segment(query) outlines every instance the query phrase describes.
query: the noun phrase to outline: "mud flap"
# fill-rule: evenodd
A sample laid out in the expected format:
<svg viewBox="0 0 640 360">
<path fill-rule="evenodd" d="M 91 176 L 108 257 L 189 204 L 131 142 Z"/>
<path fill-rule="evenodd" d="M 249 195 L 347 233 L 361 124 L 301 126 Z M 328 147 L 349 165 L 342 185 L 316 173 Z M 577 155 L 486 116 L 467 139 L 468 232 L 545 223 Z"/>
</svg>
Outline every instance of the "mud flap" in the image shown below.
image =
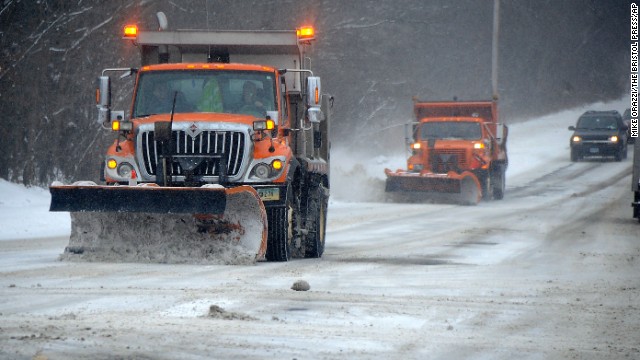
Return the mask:
<svg viewBox="0 0 640 360">
<path fill-rule="evenodd" d="M 233 188 L 213 187 L 191 188 L 172 188 L 154 187 L 150 190 L 143 187 L 107 186 L 52 186 L 52 211 L 70 211 L 72 224 L 69 244 L 61 256 L 62 260 L 173 263 L 220 264 L 249 264 L 264 260 L 266 249 L 267 229 L 266 210 L 255 189 L 245 186 Z M 80 199 L 80 194 L 95 199 L 101 199 L 102 203 L 88 204 L 86 200 Z M 142 199 L 152 199 L 146 204 L 132 204 Z M 158 198 L 164 199 L 165 203 L 157 202 Z"/>
</svg>

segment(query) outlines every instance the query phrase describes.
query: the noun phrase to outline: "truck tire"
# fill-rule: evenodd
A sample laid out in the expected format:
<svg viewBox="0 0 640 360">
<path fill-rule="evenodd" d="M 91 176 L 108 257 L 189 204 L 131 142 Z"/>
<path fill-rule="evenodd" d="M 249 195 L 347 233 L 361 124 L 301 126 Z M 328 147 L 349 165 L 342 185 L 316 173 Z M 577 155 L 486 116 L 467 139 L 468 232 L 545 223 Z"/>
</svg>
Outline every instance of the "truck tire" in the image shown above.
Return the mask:
<svg viewBox="0 0 640 360">
<path fill-rule="evenodd" d="M 482 194 L 482 200 L 490 200 L 492 197 L 493 185 L 493 181 L 491 171 L 483 171 L 479 173 L 477 177 L 480 183 Z"/>
<path fill-rule="evenodd" d="M 308 233 L 305 237 L 305 249 L 304 258 L 320 258 L 324 252 L 326 225 L 326 220 L 328 200 L 324 188 L 322 184 L 318 184 L 310 193 L 309 196 L 307 225 Z"/>
<path fill-rule="evenodd" d="M 268 228 L 266 258 L 269 261 L 277 261 L 281 262 L 290 260 L 292 249 L 293 232 L 296 224 L 294 224 L 296 217 L 294 212 L 299 211 L 299 207 L 295 205 L 299 203 L 296 198 L 293 187 L 290 183 L 287 188 L 285 206 L 272 207 L 267 209 Z"/>
<path fill-rule="evenodd" d="M 494 172 L 492 172 L 492 179 L 491 184 L 493 188 L 492 194 L 494 200 L 503 200 L 504 196 L 506 184 L 506 172 L 503 165 L 499 165 L 501 166 L 497 166 Z"/>
</svg>

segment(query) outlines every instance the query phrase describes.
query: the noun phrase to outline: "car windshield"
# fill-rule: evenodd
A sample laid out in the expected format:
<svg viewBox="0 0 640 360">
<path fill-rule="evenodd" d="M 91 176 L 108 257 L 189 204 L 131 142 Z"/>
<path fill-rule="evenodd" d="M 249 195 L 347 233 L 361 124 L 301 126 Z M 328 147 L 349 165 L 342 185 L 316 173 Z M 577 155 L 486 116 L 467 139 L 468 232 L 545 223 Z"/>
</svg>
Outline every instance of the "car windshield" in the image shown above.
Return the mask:
<svg viewBox="0 0 640 360">
<path fill-rule="evenodd" d="M 594 130 L 616 130 L 618 127 L 617 122 L 615 117 L 607 116 L 584 116 L 579 119 L 577 124 L 577 128 L 581 129 Z"/>
<path fill-rule="evenodd" d="M 171 71 L 150 71 L 141 74 L 134 103 L 133 116 L 140 117 L 171 112 L 175 97 L 175 113 L 203 113 L 210 112 L 252 115 L 259 118 L 264 118 L 267 111 L 276 110 L 275 81 L 273 72 L 214 70 L 173 70 Z"/>
<path fill-rule="evenodd" d="M 477 122 L 427 122 L 422 124 L 421 129 L 421 139 L 456 139 L 471 140 L 480 139 L 482 136 L 481 124 Z"/>
</svg>

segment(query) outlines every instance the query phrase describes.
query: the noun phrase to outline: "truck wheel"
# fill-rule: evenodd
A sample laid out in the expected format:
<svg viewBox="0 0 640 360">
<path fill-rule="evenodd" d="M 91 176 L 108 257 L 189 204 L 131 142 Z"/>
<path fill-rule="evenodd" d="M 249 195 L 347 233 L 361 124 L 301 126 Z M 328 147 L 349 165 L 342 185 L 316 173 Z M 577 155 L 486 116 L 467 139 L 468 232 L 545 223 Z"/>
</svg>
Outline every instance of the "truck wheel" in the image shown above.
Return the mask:
<svg viewBox="0 0 640 360">
<path fill-rule="evenodd" d="M 324 252 L 326 223 L 327 207 L 328 203 L 324 188 L 321 183 L 313 189 L 310 195 L 308 211 L 307 228 L 309 232 L 305 238 L 305 258 L 320 258 Z"/>
<path fill-rule="evenodd" d="M 502 200 L 504 196 L 506 184 L 506 179 L 505 170 L 503 166 L 498 166 L 496 170 L 492 175 L 493 197 L 494 200 Z"/>
<path fill-rule="evenodd" d="M 482 197 L 483 200 L 488 200 L 492 198 L 493 184 L 492 174 L 489 172 L 483 172 L 480 174 L 478 174 L 478 179 L 481 185 Z"/>
<path fill-rule="evenodd" d="M 291 252 L 294 224 L 296 217 L 294 214 L 296 208 L 295 204 L 297 203 L 291 184 L 287 188 L 285 207 L 275 207 L 267 209 L 268 225 L 268 231 L 266 257 L 267 261 L 288 261 L 291 256 Z"/>
</svg>

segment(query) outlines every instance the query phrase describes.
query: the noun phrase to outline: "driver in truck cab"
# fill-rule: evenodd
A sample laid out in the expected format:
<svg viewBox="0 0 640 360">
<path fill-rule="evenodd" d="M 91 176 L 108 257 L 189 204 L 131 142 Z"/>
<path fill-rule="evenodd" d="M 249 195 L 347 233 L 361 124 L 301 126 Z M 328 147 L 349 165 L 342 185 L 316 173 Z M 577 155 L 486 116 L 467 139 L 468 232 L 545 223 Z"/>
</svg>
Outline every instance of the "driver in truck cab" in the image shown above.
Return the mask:
<svg viewBox="0 0 640 360">
<path fill-rule="evenodd" d="M 202 90 L 202 94 L 199 103 L 198 101 L 197 109 L 202 112 L 223 112 L 223 104 L 220 86 L 216 78 L 210 78 L 204 85 Z"/>
<path fill-rule="evenodd" d="M 263 102 L 259 99 L 257 85 L 251 81 L 246 81 L 243 85 L 243 97 L 242 95 L 243 104 L 240 109 L 241 113 L 253 115 L 260 117 L 264 116 L 265 111 Z"/>
</svg>

